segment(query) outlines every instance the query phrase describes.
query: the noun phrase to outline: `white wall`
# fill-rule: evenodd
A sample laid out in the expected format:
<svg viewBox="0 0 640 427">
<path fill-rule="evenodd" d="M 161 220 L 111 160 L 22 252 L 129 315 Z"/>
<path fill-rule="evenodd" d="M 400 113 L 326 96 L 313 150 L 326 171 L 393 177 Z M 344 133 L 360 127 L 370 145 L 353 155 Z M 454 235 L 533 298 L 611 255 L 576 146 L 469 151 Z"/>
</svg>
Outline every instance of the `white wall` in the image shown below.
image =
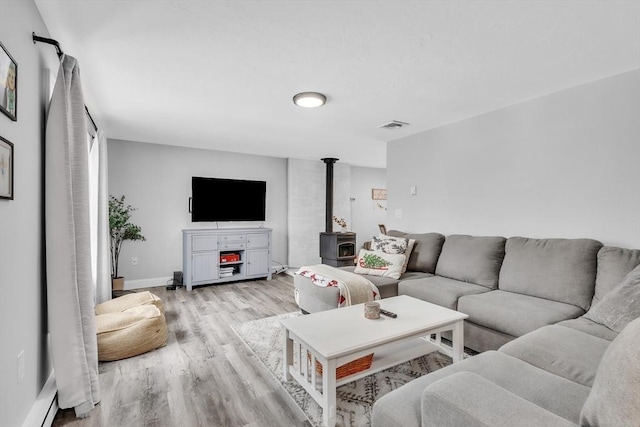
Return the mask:
<svg viewBox="0 0 640 427">
<path fill-rule="evenodd" d="M 288 210 L 289 250 L 288 266 L 293 268 L 320 263 L 319 250 L 319 233 L 325 231 L 326 193 L 326 164 L 320 160 L 315 161 L 296 159 L 288 159 L 288 180 L 289 206 Z M 385 222 L 386 210 L 376 207 L 371 197 L 371 189 L 376 188 L 386 188 L 386 170 L 378 168 L 356 167 L 339 161 L 334 164 L 333 213 L 336 217 L 343 218 L 347 221 L 347 229 L 356 233 L 357 247 L 359 247 L 373 235 L 378 233 L 378 224 Z M 333 223 L 333 231 L 339 231 L 340 227 Z M 387 202 L 381 202 L 382 206 Z"/>
<path fill-rule="evenodd" d="M 326 164 L 320 160 L 316 161 L 297 159 L 288 159 L 288 191 L 289 195 L 288 206 L 289 253 L 288 264 L 291 269 L 307 265 L 317 264 L 321 262 L 319 255 L 319 233 L 325 231 L 326 193 Z M 334 177 L 333 198 L 333 215 L 347 220 L 348 230 L 352 227 L 350 202 L 351 170 L 349 165 L 338 161 L 333 166 Z M 336 232 L 341 228 L 332 223 Z"/>
<path fill-rule="evenodd" d="M 374 168 L 357 167 L 351 166 L 351 206 L 353 230 L 357 233 L 357 248 L 361 248 L 365 241 L 370 240 L 372 236 L 379 234 L 378 224 L 385 224 L 388 212 L 385 208 L 387 207 L 387 201 L 378 201 L 372 199 L 372 189 L 383 189 L 387 188 L 386 179 L 386 169 Z"/>
<path fill-rule="evenodd" d="M 33 2 L 22 1 L 2 1 L 0 8 L 0 40 L 18 64 L 17 122 L 12 121 L 0 112 L 0 134 L 14 144 L 14 200 L 0 200 L 0 426 L 21 426 L 34 407 L 38 396 L 52 369 L 47 340 L 48 335 L 43 250 L 43 220 L 42 149 L 44 118 L 49 74 L 47 68 L 57 75 L 58 61 L 54 50 L 50 45 L 33 45 L 31 31 L 49 38 L 48 32 Z M 24 351 L 24 377 L 19 379 L 17 373 L 17 355 Z"/>
<path fill-rule="evenodd" d="M 143 242 L 125 242 L 121 254 L 119 274 L 125 276 L 127 288 L 149 285 L 165 285 L 162 281 L 171 276 L 173 271 L 182 271 L 182 228 L 216 227 L 216 223 L 192 223 L 188 207 L 188 199 L 191 195 L 191 176 L 259 180 L 267 181 L 266 222 L 244 222 L 218 223 L 221 228 L 264 225 L 273 229 L 273 260 L 283 262 L 287 260 L 287 172 L 286 159 L 207 150 L 184 148 L 155 144 L 109 139 L 108 144 L 109 170 L 109 193 L 117 197 L 125 195 L 125 201 L 138 209 L 132 215 L 133 222 L 140 226 L 147 240 Z M 138 258 L 138 265 L 133 266 L 130 259 L 134 256 Z M 228 203 L 243 203 L 239 198 Z"/>
<path fill-rule="evenodd" d="M 387 173 L 389 192 L 389 225 L 393 228 L 416 232 L 436 231 L 446 234 L 463 233 L 467 234 L 539 237 L 594 238 L 610 245 L 640 248 L 640 69 L 555 93 L 389 143 Z M 417 185 L 417 195 L 411 196 L 408 189 L 413 185 Z M 402 218 L 396 218 L 396 209 L 402 210 Z"/>
</svg>

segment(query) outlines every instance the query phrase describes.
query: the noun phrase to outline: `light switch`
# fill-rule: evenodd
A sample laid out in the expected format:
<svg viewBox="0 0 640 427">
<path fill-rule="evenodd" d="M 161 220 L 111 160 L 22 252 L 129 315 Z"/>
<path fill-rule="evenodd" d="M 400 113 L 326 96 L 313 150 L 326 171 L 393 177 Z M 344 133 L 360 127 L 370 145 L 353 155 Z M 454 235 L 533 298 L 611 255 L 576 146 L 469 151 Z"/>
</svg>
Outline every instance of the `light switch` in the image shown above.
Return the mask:
<svg viewBox="0 0 640 427">
<path fill-rule="evenodd" d="M 415 185 L 410 187 L 410 194 L 412 195 L 416 195 L 417 193 L 417 185 L 416 187 Z"/>
<path fill-rule="evenodd" d="M 396 209 L 395 212 L 395 218 L 402 218 L 402 210 L 400 209 Z"/>
</svg>

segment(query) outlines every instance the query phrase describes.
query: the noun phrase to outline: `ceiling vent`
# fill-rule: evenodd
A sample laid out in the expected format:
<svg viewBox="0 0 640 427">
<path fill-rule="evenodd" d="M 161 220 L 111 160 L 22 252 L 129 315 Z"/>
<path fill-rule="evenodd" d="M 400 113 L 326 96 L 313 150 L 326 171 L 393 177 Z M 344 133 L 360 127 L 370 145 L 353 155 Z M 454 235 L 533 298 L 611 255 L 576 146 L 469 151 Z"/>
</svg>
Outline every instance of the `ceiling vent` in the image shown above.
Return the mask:
<svg viewBox="0 0 640 427">
<path fill-rule="evenodd" d="M 409 125 L 409 123 L 407 123 L 395 120 L 393 120 L 389 122 L 379 126 L 379 128 L 394 129 L 404 127 Z"/>
</svg>

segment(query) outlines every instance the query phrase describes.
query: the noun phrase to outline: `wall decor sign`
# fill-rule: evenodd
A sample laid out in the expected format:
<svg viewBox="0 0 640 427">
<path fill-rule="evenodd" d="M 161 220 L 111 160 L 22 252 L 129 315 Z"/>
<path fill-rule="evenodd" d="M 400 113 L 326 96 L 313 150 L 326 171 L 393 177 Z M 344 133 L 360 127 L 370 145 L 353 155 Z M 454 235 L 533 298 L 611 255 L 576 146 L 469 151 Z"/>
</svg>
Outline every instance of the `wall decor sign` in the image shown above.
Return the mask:
<svg viewBox="0 0 640 427">
<path fill-rule="evenodd" d="M 14 158 L 13 144 L 4 138 L 0 136 L 0 198 L 5 199 L 14 200 L 13 191 L 14 185 L 13 181 L 14 171 L 13 172 Z"/>
<path fill-rule="evenodd" d="M 375 200 L 387 200 L 387 189 L 372 189 L 372 199 Z"/>
<path fill-rule="evenodd" d="M 17 120 L 17 81 L 18 76 L 17 71 L 18 67 L 16 62 L 0 41 L 0 111 L 9 117 L 13 121 Z"/>
</svg>

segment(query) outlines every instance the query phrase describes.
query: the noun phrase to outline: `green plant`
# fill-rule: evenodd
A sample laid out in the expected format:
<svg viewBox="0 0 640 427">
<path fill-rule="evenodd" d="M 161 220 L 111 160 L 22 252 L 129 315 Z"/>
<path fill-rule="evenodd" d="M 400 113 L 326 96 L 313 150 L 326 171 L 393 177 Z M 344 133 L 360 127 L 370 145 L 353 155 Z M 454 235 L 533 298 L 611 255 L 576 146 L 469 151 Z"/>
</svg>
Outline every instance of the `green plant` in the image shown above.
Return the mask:
<svg viewBox="0 0 640 427">
<path fill-rule="evenodd" d="M 145 237 L 141 233 L 141 227 L 130 222 L 131 213 L 137 209 L 125 203 L 125 197 L 123 194 L 119 199 L 110 195 L 109 206 L 110 249 L 111 250 L 112 278 L 118 278 L 118 262 L 123 242 L 127 240 L 136 241 L 146 241 Z"/>
</svg>

